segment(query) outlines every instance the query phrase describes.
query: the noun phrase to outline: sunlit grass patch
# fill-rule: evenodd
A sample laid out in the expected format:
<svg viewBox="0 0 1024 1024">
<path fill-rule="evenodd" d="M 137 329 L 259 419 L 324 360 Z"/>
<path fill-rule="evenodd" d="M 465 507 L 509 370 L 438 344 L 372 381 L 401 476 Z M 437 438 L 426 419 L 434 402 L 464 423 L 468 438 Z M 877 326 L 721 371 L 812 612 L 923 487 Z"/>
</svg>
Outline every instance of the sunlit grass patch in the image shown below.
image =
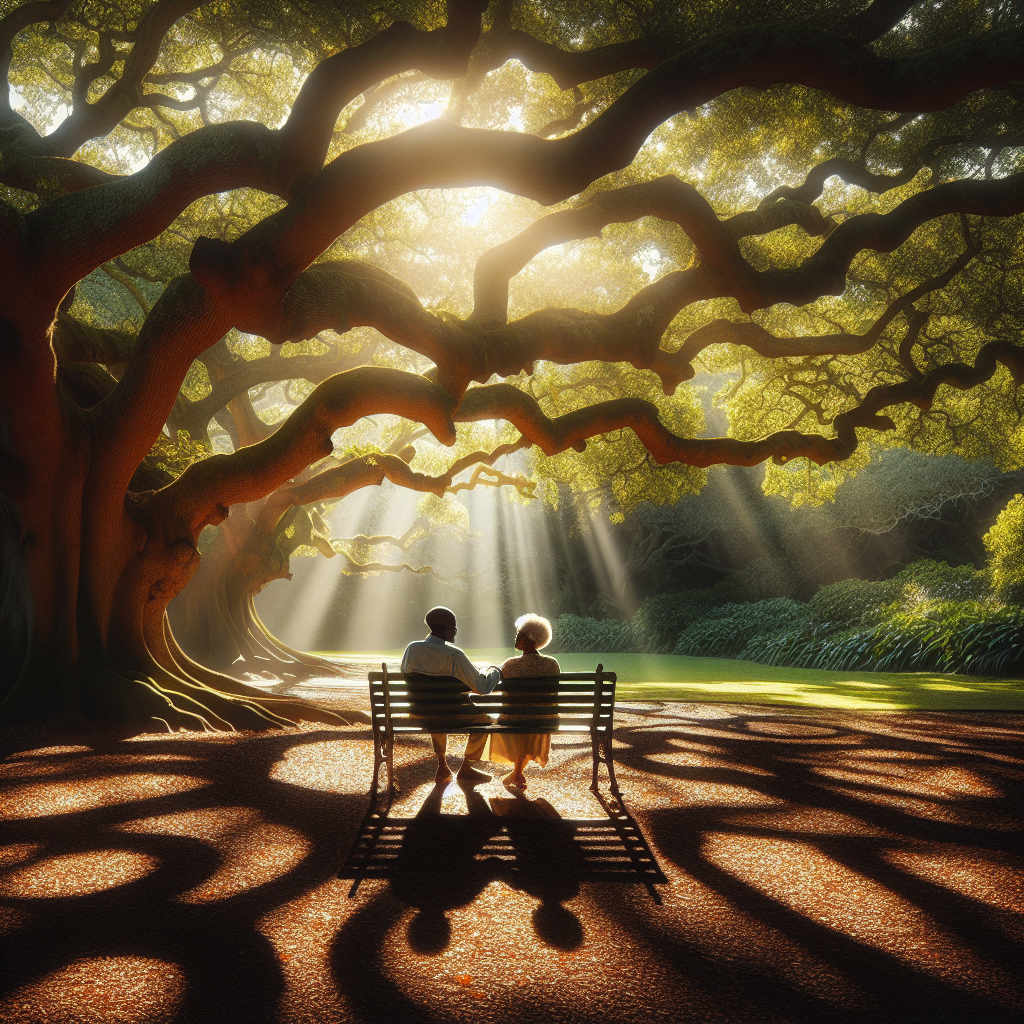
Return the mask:
<svg viewBox="0 0 1024 1024">
<path fill-rule="evenodd" d="M 844 672 L 769 666 L 739 660 L 665 655 L 596 652 L 585 654 L 557 654 L 563 671 L 593 671 L 599 662 L 618 675 L 617 695 L 620 700 L 659 700 L 778 704 L 851 710 L 979 710 L 1024 711 L 1024 681 L 932 673 Z M 370 667 L 384 660 L 393 663 L 401 657 L 401 649 L 376 652 L 325 652 L 330 656 Z M 514 653 L 506 648 L 467 650 L 473 661 L 500 663 Z"/>
</svg>

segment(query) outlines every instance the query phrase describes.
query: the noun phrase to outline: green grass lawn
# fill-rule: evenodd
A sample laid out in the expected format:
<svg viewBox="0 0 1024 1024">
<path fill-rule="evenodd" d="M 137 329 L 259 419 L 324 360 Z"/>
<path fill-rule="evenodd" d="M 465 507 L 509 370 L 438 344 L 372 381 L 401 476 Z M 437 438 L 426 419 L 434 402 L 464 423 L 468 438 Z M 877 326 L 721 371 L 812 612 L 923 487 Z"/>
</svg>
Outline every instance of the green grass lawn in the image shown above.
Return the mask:
<svg viewBox="0 0 1024 1024">
<path fill-rule="evenodd" d="M 659 700 L 758 703 L 855 710 L 977 710 L 1024 711 L 1024 680 L 923 673 L 838 672 L 765 666 L 740 660 L 663 655 L 594 653 L 556 655 L 563 671 L 593 671 L 599 662 L 618 675 L 618 700 Z M 368 668 L 384 659 L 391 661 L 401 658 L 401 650 L 369 652 L 321 652 L 341 660 L 364 662 Z M 474 661 L 500 663 L 514 652 L 503 649 L 470 649 L 466 652 Z"/>
</svg>

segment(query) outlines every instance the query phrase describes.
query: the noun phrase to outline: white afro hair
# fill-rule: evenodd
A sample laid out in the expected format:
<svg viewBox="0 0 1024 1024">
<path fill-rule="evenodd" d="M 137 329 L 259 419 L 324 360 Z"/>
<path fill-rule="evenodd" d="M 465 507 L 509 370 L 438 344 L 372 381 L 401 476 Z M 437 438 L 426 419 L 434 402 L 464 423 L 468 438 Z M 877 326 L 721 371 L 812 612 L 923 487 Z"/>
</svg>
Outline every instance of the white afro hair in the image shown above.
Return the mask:
<svg viewBox="0 0 1024 1024">
<path fill-rule="evenodd" d="M 521 634 L 534 642 L 538 650 L 544 648 L 552 641 L 552 626 L 548 619 L 536 614 L 530 613 L 519 617 L 515 622 L 517 636 Z"/>
</svg>

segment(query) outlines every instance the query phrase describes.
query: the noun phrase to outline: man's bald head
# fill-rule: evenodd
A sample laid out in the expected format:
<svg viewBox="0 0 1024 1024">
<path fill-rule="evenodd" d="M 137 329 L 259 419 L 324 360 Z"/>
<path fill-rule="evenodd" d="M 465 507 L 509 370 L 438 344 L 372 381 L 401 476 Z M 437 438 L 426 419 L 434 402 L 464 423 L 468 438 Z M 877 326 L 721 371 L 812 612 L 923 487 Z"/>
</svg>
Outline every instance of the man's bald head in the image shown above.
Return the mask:
<svg viewBox="0 0 1024 1024">
<path fill-rule="evenodd" d="M 456 629 L 456 616 L 452 610 L 444 606 L 436 606 L 428 611 L 425 617 L 425 623 L 430 629 L 432 634 L 448 641 L 453 640 Z"/>
</svg>

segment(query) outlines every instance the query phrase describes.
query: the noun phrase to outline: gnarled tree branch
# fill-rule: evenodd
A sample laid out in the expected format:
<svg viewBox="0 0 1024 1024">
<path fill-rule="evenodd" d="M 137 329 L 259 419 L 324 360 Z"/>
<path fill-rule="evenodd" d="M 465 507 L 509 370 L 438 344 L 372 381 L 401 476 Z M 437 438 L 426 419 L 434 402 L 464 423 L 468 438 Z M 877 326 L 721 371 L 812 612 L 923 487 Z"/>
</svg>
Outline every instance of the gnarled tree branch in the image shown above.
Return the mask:
<svg viewBox="0 0 1024 1024">
<path fill-rule="evenodd" d="M 379 485 L 386 479 L 398 486 L 439 496 L 465 488 L 465 484 L 453 485 L 454 478 L 473 466 L 491 466 L 497 459 L 529 446 L 530 442 L 524 438 L 517 442 L 500 446 L 491 452 L 477 451 L 456 460 L 446 472 L 433 476 L 413 471 L 404 457 L 384 453 L 361 456 L 347 460 L 340 466 L 318 473 L 303 481 L 281 487 L 269 497 L 260 518 L 261 528 L 266 529 L 283 515 L 287 508 L 341 498 L 362 487 Z M 520 487 L 527 482 L 522 478 L 509 477 L 505 482 Z"/>
<path fill-rule="evenodd" d="M 1017 54 L 1024 32 L 1004 31 L 957 41 L 913 57 L 889 59 L 808 25 L 791 23 L 738 29 L 707 40 L 649 72 L 583 129 L 556 141 L 509 133 L 463 129 L 438 120 L 340 155 L 315 176 L 299 198 L 233 243 L 200 238 L 193 252 L 191 268 L 219 303 L 234 308 L 240 329 L 262 331 L 253 324 L 271 322 L 287 289 L 302 270 L 362 215 L 401 193 L 424 188 L 487 184 L 546 203 L 565 200 L 598 177 L 627 165 L 650 132 L 672 114 L 740 85 L 766 86 L 782 81 L 827 89 L 842 99 L 868 108 L 929 110 L 948 105 L 973 90 L 1008 80 L 1017 74 Z"/>
<path fill-rule="evenodd" d="M 757 441 L 726 438 L 679 438 L 660 423 L 655 405 L 640 399 L 625 398 L 600 403 L 551 419 L 546 416 L 534 398 L 506 383 L 469 389 L 454 416 L 457 422 L 501 418 L 513 424 L 528 439 L 550 457 L 570 448 L 581 451 L 589 437 L 630 427 L 659 464 L 677 462 L 700 467 L 722 464 L 752 466 L 771 458 L 779 463 L 804 456 L 819 464 L 846 459 L 857 447 L 856 427 L 878 430 L 896 429 L 893 421 L 880 413 L 889 406 L 912 403 L 922 408 L 929 407 L 939 386 L 948 385 L 965 391 L 991 378 L 1000 363 L 1008 367 L 1018 388 L 1024 381 L 1024 348 L 1000 340 L 983 345 L 973 366 L 955 363 L 934 368 L 920 380 L 873 387 L 855 407 L 832 420 L 835 437 L 781 430 Z"/>
<path fill-rule="evenodd" d="M 847 19 L 837 27 L 837 31 L 849 35 L 862 43 L 868 43 L 891 31 L 906 15 L 918 0 L 874 0 L 868 7 Z"/>
<path fill-rule="evenodd" d="M 228 331 L 231 326 L 191 276 L 186 274 L 172 280 L 145 321 L 118 386 L 93 412 L 94 430 L 94 471 L 89 480 L 97 501 L 112 503 L 120 501 L 136 468 L 148 452 L 168 418 L 181 383 L 194 359 Z"/>
<path fill-rule="evenodd" d="M 841 333 L 821 336 L 777 337 L 753 322 L 735 322 L 717 319 L 693 331 L 676 353 L 677 358 L 690 364 L 706 347 L 714 344 L 729 343 L 747 346 L 766 358 L 795 357 L 809 357 L 827 355 L 851 355 L 866 352 L 874 346 L 892 321 L 924 295 L 946 286 L 977 254 L 977 249 L 972 246 L 953 262 L 945 272 L 930 278 L 892 302 L 864 334 Z"/>
<path fill-rule="evenodd" d="M 757 271 L 740 255 L 737 238 L 797 221 L 813 232 L 829 226 L 814 209 L 785 201 L 754 215 L 741 214 L 722 222 L 695 188 L 670 177 L 602 194 L 591 204 L 547 216 L 482 257 L 477 272 L 478 310 L 495 310 L 493 320 L 476 315 L 464 324 L 426 312 L 412 292 L 391 276 L 352 262 L 319 264 L 302 274 L 286 299 L 280 316 L 257 332 L 275 341 L 306 338 L 329 326 L 339 332 L 357 324 L 370 324 L 393 340 L 434 360 L 439 384 L 457 398 L 472 379 L 484 383 L 494 372 L 505 377 L 531 368 L 539 358 L 562 364 L 592 360 L 623 361 L 658 372 L 667 394 L 693 375 L 692 357 L 714 338 L 768 347 L 772 338 L 753 325 L 737 326 L 730 340 L 722 336 L 722 324 L 708 326 L 675 354 L 660 349 L 660 339 L 677 313 L 691 302 L 733 295 L 747 311 L 781 302 L 800 304 L 844 289 L 848 265 L 863 247 L 891 252 L 928 218 L 954 211 L 1007 215 L 1024 209 L 1024 175 L 988 182 L 955 182 L 915 195 L 888 213 L 856 216 L 831 232 L 817 252 L 794 269 Z M 501 327 L 508 276 L 546 245 L 598 232 L 603 224 L 652 214 L 679 222 L 695 241 L 699 259 L 689 270 L 671 272 L 641 290 L 619 310 L 609 315 L 570 309 L 544 309 Z M 865 351 L 878 336 L 870 333 L 862 337 L 841 336 L 781 342 L 778 354 L 813 354 L 819 351 Z M 965 265 L 958 261 L 950 271 L 914 289 L 876 325 L 878 335 L 906 304 L 947 282 Z"/>
<path fill-rule="evenodd" d="M 206 437 L 210 422 L 227 404 L 252 388 L 272 381 L 305 380 L 316 385 L 335 374 L 367 362 L 366 353 L 354 355 L 338 351 L 317 355 L 299 355 L 282 358 L 275 349 L 275 355 L 246 361 L 214 383 L 210 394 L 193 402 L 185 402 L 179 398 L 169 419 L 174 430 L 184 430 L 197 441 Z"/>
<path fill-rule="evenodd" d="M 598 177 L 628 164 L 651 130 L 668 117 L 740 85 L 764 86 L 783 81 L 827 89 L 851 103 L 882 109 L 938 109 L 977 89 L 1014 78 L 1022 32 L 1000 31 L 957 41 L 913 57 L 891 60 L 809 25 L 789 23 L 738 29 L 707 40 L 656 67 L 580 131 L 558 140 L 460 128 L 437 121 L 344 153 L 312 177 L 306 189 L 286 208 L 231 244 L 200 239 L 193 256 L 193 270 L 219 303 L 239 310 L 253 304 L 257 319 L 266 320 L 300 272 L 358 218 L 402 192 L 431 187 L 488 184 L 550 204 L 569 197 Z M 168 147 L 136 175 L 70 196 L 29 216 L 41 247 L 62 252 L 59 265 L 38 268 L 61 296 L 74 279 L 161 231 L 185 205 L 200 195 L 244 185 L 286 195 L 303 171 L 298 165 L 278 166 L 278 137 L 251 124 L 213 125 Z M 214 160 L 210 149 L 224 147 Z"/>
<path fill-rule="evenodd" d="M 455 443 L 451 398 L 424 377 L 389 368 L 363 367 L 336 375 L 317 387 L 311 394 L 269 438 L 228 455 L 217 454 L 188 468 L 178 479 L 160 492 L 153 500 L 184 525 L 194 539 L 205 525 L 221 522 L 232 504 L 255 500 L 277 489 L 307 466 L 333 452 L 331 437 L 335 430 L 368 415 L 389 413 L 424 422 L 444 445 Z"/>
<path fill-rule="evenodd" d="M 490 71 L 495 70 L 511 60 L 518 60 L 533 73 L 547 73 L 563 91 L 619 72 L 635 69 L 653 69 L 670 56 L 670 50 L 662 41 L 653 38 L 629 40 L 580 51 L 569 51 L 538 39 L 524 31 L 502 27 L 486 34 L 480 42 L 471 67 L 471 76 L 478 82 Z"/>
<path fill-rule="evenodd" d="M 416 70 L 437 78 L 450 78 L 464 73 L 471 51 L 479 36 L 481 15 L 487 6 L 487 0 L 448 0 L 448 21 L 446 27 L 430 32 L 420 32 L 407 22 L 397 22 L 365 43 L 326 58 L 311 73 L 297 95 L 288 119 L 281 131 L 281 165 L 278 175 L 290 183 L 293 196 L 302 188 L 308 177 L 322 167 L 339 114 L 343 108 L 373 84 L 409 70 Z"/>
<path fill-rule="evenodd" d="M 44 156 L 69 157 L 86 141 L 108 133 L 139 104 L 142 82 L 156 61 L 165 35 L 176 21 L 201 5 L 203 0 L 158 0 L 143 15 L 135 35 L 134 45 L 125 59 L 122 74 L 95 103 L 88 103 L 86 97 L 90 81 L 108 71 L 115 55 L 112 46 L 107 56 L 109 63 L 105 68 L 102 53 L 99 63 L 83 70 L 73 92 L 75 100 L 72 112 L 53 132 L 38 141 L 38 154 Z"/>
<path fill-rule="evenodd" d="M 722 464 L 752 466 L 771 458 L 780 463 L 803 456 L 819 464 L 846 459 L 858 447 L 856 428 L 891 430 L 896 425 L 881 412 L 892 405 L 909 404 L 928 409 L 941 384 L 967 390 L 991 378 L 1000 363 L 1008 367 L 1018 387 L 1024 382 L 1024 348 L 995 340 L 982 347 L 973 366 L 957 363 L 936 367 L 919 380 L 873 387 L 855 407 L 833 418 L 834 438 L 786 429 L 757 440 L 676 437 L 659 420 L 657 408 L 650 402 L 632 398 L 614 399 L 549 419 L 533 397 L 506 383 L 469 389 L 452 417 L 449 397 L 416 375 L 374 367 L 344 372 L 321 385 L 277 432 L 268 439 L 228 456 L 218 455 L 190 467 L 180 478 L 153 496 L 151 508 L 163 508 L 195 538 L 203 526 L 224 520 L 228 505 L 265 496 L 311 462 L 329 453 L 332 430 L 371 412 L 391 412 L 427 423 L 440 441 L 454 441 L 453 423 L 503 419 L 516 427 L 527 441 L 551 456 L 572 448 L 582 452 L 588 438 L 629 427 L 658 464 L 677 462 L 700 467 Z M 452 477 L 432 478 L 415 473 L 398 456 L 376 455 L 348 462 L 290 490 L 286 506 L 323 499 L 325 485 L 336 495 L 392 477 L 403 486 L 442 494 Z"/>
<path fill-rule="evenodd" d="M 766 233 L 796 222 L 811 235 L 821 235 L 831 226 L 816 208 L 795 201 L 778 203 L 766 210 L 740 214 L 724 221 L 720 230 L 716 215 L 697 189 L 673 176 L 668 176 L 599 193 L 577 206 L 542 217 L 515 236 L 485 252 L 477 262 L 474 281 L 475 303 L 472 317 L 493 326 L 506 323 L 509 280 L 540 252 L 547 248 L 572 240 L 599 236 L 605 226 L 652 216 L 679 224 L 702 252 L 707 251 L 710 259 L 730 239 L 734 242 L 745 236 Z"/>
<path fill-rule="evenodd" d="M 13 58 L 13 40 L 18 33 L 33 24 L 56 21 L 63 15 L 71 4 L 71 0 L 36 0 L 18 5 L 0 20 L 0 90 L 0 110 L 11 111 L 9 91 L 7 87 L 11 63 Z M 0 124 L 6 127 L 3 119 Z"/>
</svg>

